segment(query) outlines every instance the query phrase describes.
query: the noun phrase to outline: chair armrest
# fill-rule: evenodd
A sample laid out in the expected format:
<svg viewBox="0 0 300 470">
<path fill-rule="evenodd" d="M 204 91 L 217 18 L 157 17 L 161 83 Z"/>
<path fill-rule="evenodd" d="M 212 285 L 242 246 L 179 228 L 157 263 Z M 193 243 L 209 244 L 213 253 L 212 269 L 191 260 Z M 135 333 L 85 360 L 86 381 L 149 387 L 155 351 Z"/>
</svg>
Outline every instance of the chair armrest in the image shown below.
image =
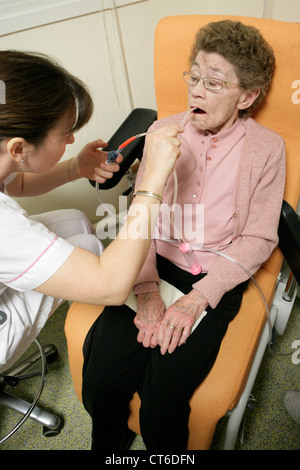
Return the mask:
<svg viewBox="0 0 300 470">
<path fill-rule="evenodd" d="M 279 242 L 279 246 L 298 284 L 300 284 L 300 217 L 290 205 L 290 204 L 285 201 L 283 201 L 279 225 L 278 230 Z"/>
<path fill-rule="evenodd" d="M 151 109 L 141 108 L 136 108 L 130 113 L 126 119 L 108 141 L 108 147 L 105 148 L 105 151 L 117 150 L 120 145 L 129 138 L 138 134 L 146 132 L 150 126 L 157 118 L 157 112 Z M 102 184 L 99 184 L 99 189 L 103 190 L 109 189 L 117 185 L 128 169 L 136 159 L 141 160 L 145 141 L 145 137 L 142 137 L 135 140 L 122 150 L 123 161 L 120 164 L 120 169 L 113 177 Z M 95 181 L 89 180 L 92 185 L 95 186 Z"/>
</svg>

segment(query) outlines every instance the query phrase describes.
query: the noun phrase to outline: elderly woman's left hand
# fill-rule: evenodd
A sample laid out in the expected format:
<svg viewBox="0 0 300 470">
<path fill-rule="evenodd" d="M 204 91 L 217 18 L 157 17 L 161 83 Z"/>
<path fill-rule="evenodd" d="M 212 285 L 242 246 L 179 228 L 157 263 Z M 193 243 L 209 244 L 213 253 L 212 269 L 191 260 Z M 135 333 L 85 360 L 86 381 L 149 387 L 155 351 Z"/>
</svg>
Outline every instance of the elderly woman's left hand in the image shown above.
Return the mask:
<svg viewBox="0 0 300 470">
<path fill-rule="evenodd" d="M 160 328 L 158 334 L 158 340 L 163 356 L 167 351 L 170 353 L 174 352 L 177 346 L 184 344 L 190 334 L 191 329 L 196 320 L 200 317 L 201 313 L 204 311 L 208 304 L 206 300 L 197 290 L 193 289 L 190 293 L 180 298 L 168 308 L 160 325 Z"/>
<path fill-rule="evenodd" d="M 99 139 L 85 145 L 85 146 L 79 153 L 76 159 L 74 159 L 79 177 L 84 177 L 95 181 L 99 183 L 104 183 L 107 179 L 112 177 L 114 173 L 118 171 L 119 167 L 118 163 L 122 162 L 122 156 L 120 155 L 116 158 L 116 163 L 105 163 L 107 159 L 107 153 L 99 149 L 107 148 L 107 143 Z"/>
</svg>

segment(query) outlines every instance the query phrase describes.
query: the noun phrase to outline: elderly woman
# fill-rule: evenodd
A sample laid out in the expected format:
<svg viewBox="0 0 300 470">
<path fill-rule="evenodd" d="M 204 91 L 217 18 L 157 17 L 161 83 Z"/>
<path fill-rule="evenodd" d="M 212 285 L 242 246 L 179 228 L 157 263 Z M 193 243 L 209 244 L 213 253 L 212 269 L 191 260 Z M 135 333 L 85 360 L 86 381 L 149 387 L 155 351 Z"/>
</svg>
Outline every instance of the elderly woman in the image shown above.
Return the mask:
<svg viewBox="0 0 300 470">
<path fill-rule="evenodd" d="M 84 404 L 93 418 L 93 449 L 117 448 L 126 430 L 128 414 L 128 403 L 136 390 L 141 398 L 140 421 L 142 436 L 148 450 L 183 450 L 187 448 L 188 434 L 189 400 L 196 388 L 210 371 L 229 323 L 237 314 L 248 279 L 267 260 L 277 243 L 277 230 L 285 180 L 285 151 L 283 139 L 272 131 L 256 123 L 250 116 L 252 111 L 264 98 L 270 83 L 275 63 L 273 51 L 255 28 L 231 21 L 223 21 L 210 24 L 199 30 L 190 58 L 190 71 L 183 73 L 188 86 L 189 105 L 192 111 L 183 133 L 182 155 L 175 167 L 178 178 L 177 206 L 181 206 L 186 221 L 185 204 L 197 209 L 201 204 L 204 214 L 204 232 L 201 246 L 193 245 L 196 239 L 183 233 L 182 238 L 191 243 L 199 270 L 199 274 L 192 274 L 186 258 L 179 249 L 180 244 L 173 226 L 167 228 L 161 216 L 157 225 L 156 236 L 134 288 L 137 302 L 137 313 L 127 306 L 106 308 L 91 329 L 86 340 L 83 391 Z M 166 307 L 161 297 L 160 280 L 166 281 L 184 294 L 172 304 Z M 182 122 L 183 114 L 166 117 L 155 123 L 151 129 Z M 164 192 L 164 202 L 172 201 L 174 190 L 174 178 L 170 176 Z M 147 157 L 145 150 L 136 185 L 140 188 Z M 218 255 L 218 252 L 228 255 L 246 269 L 241 269 L 238 264 Z M 195 222 L 196 212 L 189 211 L 191 221 Z"/>
</svg>

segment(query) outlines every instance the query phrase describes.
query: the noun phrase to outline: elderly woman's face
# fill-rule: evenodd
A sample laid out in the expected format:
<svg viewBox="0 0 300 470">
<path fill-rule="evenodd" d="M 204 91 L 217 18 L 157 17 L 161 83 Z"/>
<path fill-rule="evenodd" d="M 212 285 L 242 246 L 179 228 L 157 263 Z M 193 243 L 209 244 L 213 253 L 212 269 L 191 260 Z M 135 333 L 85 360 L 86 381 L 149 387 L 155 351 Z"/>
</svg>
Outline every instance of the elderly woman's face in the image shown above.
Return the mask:
<svg viewBox="0 0 300 470">
<path fill-rule="evenodd" d="M 221 91 L 215 92 L 209 91 L 203 86 L 203 82 L 201 79 L 196 86 L 189 86 L 189 106 L 198 108 L 191 114 L 191 122 L 194 128 L 201 130 L 209 130 L 215 133 L 230 128 L 238 117 L 239 111 L 245 97 L 245 91 L 238 86 L 226 88 L 225 85 Z M 222 56 L 216 53 L 207 53 L 201 50 L 196 57 L 191 69 L 191 71 L 197 78 L 204 77 L 211 77 L 235 84 L 239 84 L 239 80 L 237 76 L 233 65 Z"/>
</svg>

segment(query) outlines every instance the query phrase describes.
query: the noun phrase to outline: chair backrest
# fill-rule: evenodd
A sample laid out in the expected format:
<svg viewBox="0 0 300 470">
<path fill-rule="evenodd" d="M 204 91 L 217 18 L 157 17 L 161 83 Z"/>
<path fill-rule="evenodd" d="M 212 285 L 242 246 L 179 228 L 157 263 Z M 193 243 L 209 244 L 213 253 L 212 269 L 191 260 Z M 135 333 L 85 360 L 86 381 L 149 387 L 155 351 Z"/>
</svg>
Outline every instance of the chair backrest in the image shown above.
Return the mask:
<svg viewBox="0 0 300 470">
<path fill-rule="evenodd" d="M 300 192 L 300 24 L 264 19 L 233 16 L 209 15 L 187 15 L 162 18 L 157 27 L 155 38 L 155 83 L 158 114 L 158 118 L 184 111 L 187 107 L 187 87 L 182 78 L 182 71 L 188 70 L 190 53 L 196 33 L 200 27 L 214 21 L 229 19 L 240 21 L 258 28 L 264 37 L 273 48 L 276 58 L 276 68 L 270 90 L 262 105 L 258 109 L 252 117 L 258 122 L 274 130 L 284 138 L 286 143 L 287 167 L 286 187 L 284 198 L 293 208 L 297 208 Z"/>
</svg>

